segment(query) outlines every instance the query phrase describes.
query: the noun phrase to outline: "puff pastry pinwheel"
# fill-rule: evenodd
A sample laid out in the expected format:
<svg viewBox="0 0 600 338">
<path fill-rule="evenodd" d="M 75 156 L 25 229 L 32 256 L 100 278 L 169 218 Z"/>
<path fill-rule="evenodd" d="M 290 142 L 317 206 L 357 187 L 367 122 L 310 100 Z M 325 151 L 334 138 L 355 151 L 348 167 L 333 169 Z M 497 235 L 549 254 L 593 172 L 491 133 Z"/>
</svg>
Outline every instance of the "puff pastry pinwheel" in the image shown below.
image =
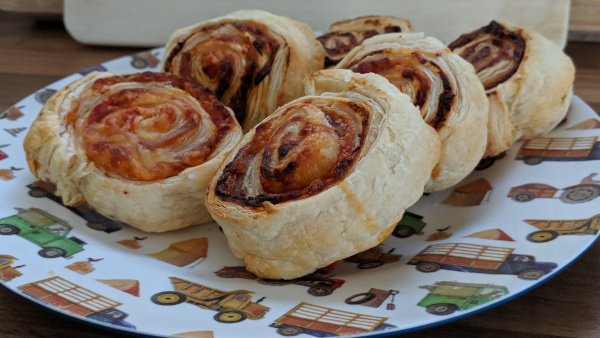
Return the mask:
<svg viewBox="0 0 600 338">
<path fill-rule="evenodd" d="M 440 161 L 433 170 L 431 178 L 425 186 L 426 192 L 443 190 L 461 181 L 476 167 L 482 156 L 485 149 L 487 133 L 486 128 L 488 109 L 488 104 L 483 88 L 470 64 L 452 52 L 438 40 L 432 37 L 425 37 L 419 33 L 396 34 L 390 33 L 375 36 L 365 41 L 346 55 L 335 68 L 347 68 L 359 73 L 376 73 L 382 75 L 403 92 L 409 95 L 415 105 L 419 107 L 423 120 L 438 131 L 442 147 Z"/>
<path fill-rule="evenodd" d="M 192 85 L 172 74 L 162 73 L 116 74 L 109 72 L 93 72 L 75 81 L 58 91 L 43 107 L 30 129 L 24 141 L 27 162 L 33 174 L 40 179 L 54 183 L 57 187 L 56 193 L 66 205 L 74 205 L 84 201 L 103 215 L 149 232 L 162 232 L 212 220 L 205 206 L 205 193 L 210 180 L 228 151 L 242 138 L 241 129 L 231 110 L 222 105 L 210 90 Z"/>
<path fill-rule="evenodd" d="M 245 132 L 274 111 L 278 107 L 303 94 L 302 78 L 323 67 L 325 52 L 308 25 L 285 17 L 258 10 L 241 10 L 228 15 L 178 30 L 171 36 L 166 45 L 163 62 L 163 70 L 181 76 L 186 80 L 212 89 L 217 95 L 221 102 L 232 109 Z"/>
<path fill-rule="evenodd" d="M 373 36 L 385 33 L 396 33 L 400 32 L 404 33 L 413 32 L 412 25 L 409 20 L 390 16 L 382 16 L 370 15 L 336 22 L 331 25 L 328 32 L 317 38 L 324 47 L 327 54 L 325 58 L 325 68 L 329 68 L 334 66 L 353 48 L 359 45 L 364 40 Z"/>
<path fill-rule="evenodd" d="M 559 47 L 539 33 L 504 23 L 492 21 L 489 25 L 461 36 L 449 45 L 453 51 L 474 65 L 477 74 L 486 90 L 490 105 L 488 128 L 488 142 L 485 157 L 495 156 L 510 148 L 514 141 L 542 135 L 554 128 L 564 117 L 569 107 L 573 86 L 575 69 L 571 60 Z"/>
<path fill-rule="evenodd" d="M 284 105 L 245 135 L 223 163 L 208 189 L 207 206 L 215 221 L 221 226 L 236 257 L 245 261 L 248 270 L 263 278 L 280 279 L 293 279 L 377 245 L 389 235 L 407 207 L 413 204 L 422 194 L 424 185 L 439 157 L 439 140 L 433 129 L 425 124 L 410 99 L 382 77 L 374 74 L 356 74 L 347 70 L 321 70 L 306 78 L 305 96 Z"/>
</svg>

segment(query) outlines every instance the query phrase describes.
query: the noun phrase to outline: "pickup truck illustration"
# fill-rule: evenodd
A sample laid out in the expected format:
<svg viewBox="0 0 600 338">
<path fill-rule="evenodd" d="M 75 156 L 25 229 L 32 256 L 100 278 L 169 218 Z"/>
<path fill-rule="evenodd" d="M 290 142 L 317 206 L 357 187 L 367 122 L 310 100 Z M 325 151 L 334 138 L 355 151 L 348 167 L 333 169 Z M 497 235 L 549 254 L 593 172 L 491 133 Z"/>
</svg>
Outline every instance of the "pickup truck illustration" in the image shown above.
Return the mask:
<svg viewBox="0 0 600 338">
<path fill-rule="evenodd" d="M 401 258 L 401 255 L 392 254 L 394 247 L 387 252 L 385 252 L 381 246 L 376 246 L 374 247 L 363 251 L 345 259 L 346 262 L 354 263 L 358 263 L 357 267 L 360 269 L 369 269 L 378 267 L 383 265 L 387 263 L 391 263 L 396 262 Z"/>
<path fill-rule="evenodd" d="M 203 309 L 208 309 L 219 312 L 213 318 L 217 321 L 223 323 L 236 323 L 248 319 L 256 320 L 264 317 L 269 308 L 260 304 L 264 297 L 255 302 L 252 302 L 251 291 L 245 290 L 225 291 L 176 277 L 169 277 L 175 291 L 168 291 L 156 293 L 151 297 L 151 301 L 159 305 L 176 305 L 185 302 L 195 305 Z"/>
<path fill-rule="evenodd" d="M 392 235 L 399 238 L 406 238 L 411 236 L 415 234 L 422 234 L 422 229 L 427 225 L 422 219 L 424 217 L 407 211 L 406 210 L 402 218 L 397 224 L 393 230 Z"/>
<path fill-rule="evenodd" d="M 153 54 L 149 51 L 144 51 L 131 56 L 132 58 L 131 65 L 135 68 L 140 69 L 148 67 L 153 68 L 157 66 L 161 61 Z"/>
<path fill-rule="evenodd" d="M 325 337 L 349 335 L 354 335 L 376 331 L 381 331 L 397 327 L 386 323 L 387 318 L 344 311 L 320 306 L 302 302 L 268 326 L 277 328 L 277 333 L 284 336 L 295 336 L 304 333 L 318 337 Z"/>
<path fill-rule="evenodd" d="M 34 298 L 78 316 L 84 317 L 101 322 L 133 329 L 137 328 L 124 320 L 128 314 L 116 308 L 122 304 L 77 285 L 59 276 L 50 278 L 22 285 L 18 287 L 19 290 Z"/>
<path fill-rule="evenodd" d="M 427 247 L 411 259 L 408 264 L 416 265 L 417 270 L 423 272 L 433 272 L 442 269 L 465 272 L 471 272 L 493 274 L 509 274 L 516 275 L 520 278 L 526 280 L 536 280 L 556 268 L 558 264 L 551 262 L 537 262 L 534 256 L 530 255 L 512 254 L 514 249 L 510 248 L 461 243 L 444 243 L 431 245 Z"/>
<path fill-rule="evenodd" d="M 593 173 L 581 180 L 580 184 L 574 185 L 559 189 L 549 185 L 540 183 L 531 183 L 518 186 L 511 188 L 507 196 L 518 202 L 528 202 L 536 198 L 554 198 L 559 190 L 563 190 L 557 198 L 562 202 L 570 204 L 582 203 L 591 201 L 600 196 L 600 181 L 591 179 L 598 174 Z"/>
<path fill-rule="evenodd" d="M 38 198 L 42 198 L 46 197 L 65 207 L 87 221 L 86 224 L 89 228 L 100 231 L 103 231 L 107 233 L 111 233 L 119 230 L 123 227 L 119 223 L 108 218 L 98 213 L 92 209 L 85 202 L 74 206 L 66 206 L 62 203 L 62 199 L 54 194 L 56 188 L 54 184 L 39 180 L 26 186 L 30 189 L 28 193 L 31 197 Z"/>
<path fill-rule="evenodd" d="M 435 285 L 428 285 L 419 287 L 429 290 L 429 294 L 424 297 L 417 305 L 424 307 L 428 313 L 436 315 L 448 315 L 453 313 L 457 310 L 467 310 L 484 304 L 497 299 L 509 293 L 507 287 L 488 284 L 478 284 L 464 283 L 443 281 L 441 282 L 436 282 Z"/>
<path fill-rule="evenodd" d="M 267 285 L 275 285 L 279 286 L 292 284 L 306 286 L 310 288 L 306 291 L 313 296 L 326 296 L 331 294 L 336 289 L 342 286 L 345 281 L 340 279 L 335 279 L 327 277 L 323 277 L 313 274 L 290 280 L 279 280 L 258 278 L 257 276 L 246 270 L 245 266 L 234 266 L 232 267 L 225 267 L 215 272 L 216 275 L 223 278 L 242 278 L 251 280 L 255 280 L 259 283 Z"/>
<path fill-rule="evenodd" d="M 597 136 L 593 137 L 549 138 L 536 138 L 525 140 L 517 153 L 516 160 L 522 160 L 529 165 L 536 165 L 546 160 L 553 161 L 583 161 L 600 159 L 600 143 Z"/>
<path fill-rule="evenodd" d="M 48 258 L 53 258 L 62 257 L 69 258 L 73 255 L 84 250 L 83 246 L 85 242 L 76 237 L 67 237 L 72 228 L 67 222 L 40 209 L 36 208 L 25 209 L 17 208 L 19 214 L 6 217 L 0 219 L 0 235 L 17 235 L 28 240 L 42 248 L 38 253 L 41 257 Z"/>
<path fill-rule="evenodd" d="M 541 230 L 530 233 L 526 238 L 530 241 L 536 243 L 548 242 L 555 239 L 560 235 L 596 235 L 600 229 L 600 214 L 597 214 L 589 218 L 585 219 L 555 220 L 557 219 L 526 219 L 525 222 L 536 227 Z"/>
</svg>

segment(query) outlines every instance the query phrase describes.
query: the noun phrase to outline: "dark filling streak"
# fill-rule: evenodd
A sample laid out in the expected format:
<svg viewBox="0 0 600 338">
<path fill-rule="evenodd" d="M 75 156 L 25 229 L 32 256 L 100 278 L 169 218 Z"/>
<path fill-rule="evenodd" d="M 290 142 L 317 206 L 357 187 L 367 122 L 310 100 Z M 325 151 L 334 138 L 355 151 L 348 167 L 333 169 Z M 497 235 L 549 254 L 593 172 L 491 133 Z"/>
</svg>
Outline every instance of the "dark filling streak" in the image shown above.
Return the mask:
<svg viewBox="0 0 600 338">
<path fill-rule="evenodd" d="M 220 200 L 235 202 L 245 206 L 255 208 L 264 207 L 263 202 L 275 204 L 306 197 L 316 194 L 330 186 L 346 175 L 355 162 L 365 142 L 365 134 L 369 125 L 369 117 L 366 111 L 354 103 L 350 106 L 358 109 L 362 119 L 361 124 L 364 130 L 359 134 L 360 144 L 352 149 L 352 153 L 348 156 L 341 158 L 333 170 L 333 177 L 325 179 L 316 179 L 304 189 L 291 191 L 278 194 L 262 194 L 248 197 L 243 194 L 243 183 L 248 167 L 273 132 L 274 132 L 273 121 L 261 123 L 256 128 L 254 139 L 241 148 L 230 163 L 226 165 L 215 187 L 215 194 Z M 326 113 L 326 119 L 333 122 L 336 133 L 344 135 L 343 129 L 337 130 L 344 123 Z M 289 152 L 291 143 L 280 146 L 278 151 L 285 153 Z M 294 170 L 295 165 L 292 161 L 283 171 Z M 263 154 L 263 166 L 265 166 L 265 159 L 270 164 L 270 157 Z M 261 166 L 260 173 L 270 175 L 275 173 L 264 173 Z M 285 173 L 280 172 L 274 175 L 280 175 Z"/>
<path fill-rule="evenodd" d="M 491 21 L 488 25 L 470 33 L 463 34 L 456 40 L 450 43 L 448 47 L 452 50 L 468 45 L 482 35 L 490 35 L 490 43 L 495 46 L 500 50 L 499 55 L 491 59 L 484 65 L 477 66 L 476 72 L 490 67 L 503 60 L 511 60 L 514 66 L 502 76 L 496 80 L 489 83 L 484 83 L 484 88 L 487 90 L 491 89 L 511 78 L 517 71 L 522 61 L 526 46 L 525 41 L 519 31 L 511 31 L 495 21 Z M 490 57 L 490 48 L 486 46 L 478 51 L 479 55 L 473 55 L 475 52 L 475 47 L 469 46 L 459 55 L 474 65 Z M 513 44 L 512 54 L 510 48 Z"/>
</svg>

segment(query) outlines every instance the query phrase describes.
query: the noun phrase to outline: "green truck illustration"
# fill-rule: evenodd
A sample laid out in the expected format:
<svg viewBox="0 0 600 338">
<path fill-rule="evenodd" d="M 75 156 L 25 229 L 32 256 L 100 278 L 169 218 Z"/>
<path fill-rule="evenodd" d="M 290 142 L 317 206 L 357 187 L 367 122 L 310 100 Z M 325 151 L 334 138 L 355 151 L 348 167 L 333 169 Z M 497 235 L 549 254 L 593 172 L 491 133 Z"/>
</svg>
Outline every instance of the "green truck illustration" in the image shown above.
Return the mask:
<svg viewBox="0 0 600 338">
<path fill-rule="evenodd" d="M 6 217 L 0 219 L 0 235 L 17 235 L 43 248 L 37 253 L 44 258 L 51 258 L 62 257 L 69 258 L 73 255 L 84 250 L 83 246 L 85 242 L 76 237 L 67 237 L 72 228 L 67 222 L 43 210 L 36 208 L 31 208 L 27 209 L 17 208 L 19 214 Z"/>
<path fill-rule="evenodd" d="M 428 285 L 419 287 L 429 290 L 429 294 L 424 297 L 417 305 L 424 307 L 428 313 L 436 315 L 447 315 L 451 314 L 457 310 L 468 310 L 492 301 L 501 297 L 509 293 L 507 287 L 489 284 L 477 284 L 441 281 L 443 282 L 438 282 L 434 285 Z"/>
<path fill-rule="evenodd" d="M 402 218 L 397 224 L 393 230 L 392 235 L 399 238 L 406 238 L 411 236 L 415 234 L 422 234 L 422 231 L 426 224 L 423 220 L 423 216 L 418 215 L 407 211 L 406 210 Z"/>
</svg>

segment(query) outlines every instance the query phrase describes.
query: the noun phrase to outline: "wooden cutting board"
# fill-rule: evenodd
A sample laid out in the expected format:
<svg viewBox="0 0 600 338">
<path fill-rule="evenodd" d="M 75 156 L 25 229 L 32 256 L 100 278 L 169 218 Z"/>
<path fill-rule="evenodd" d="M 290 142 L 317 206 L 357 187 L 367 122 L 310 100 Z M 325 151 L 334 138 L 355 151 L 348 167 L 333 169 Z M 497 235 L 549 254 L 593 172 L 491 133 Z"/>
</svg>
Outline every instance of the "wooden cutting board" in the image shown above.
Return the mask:
<svg viewBox="0 0 600 338">
<path fill-rule="evenodd" d="M 261 9 L 308 23 L 318 33 L 326 31 L 332 22 L 369 14 L 391 15 L 409 19 L 413 24 L 414 29 L 438 38 L 446 43 L 454 40 L 460 35 L 485 25 L 493 19 L 510 22 L 523 27 L 536 30 L 561 46 L 565 45 L 568 31 L 570 0 L 383 0 L 224 0 L 213 1 L 199 0 L 64 0 L 64 22 L 69 33 L 77 40 L 85 44 L 131 46 L 162 46 L 176 29 L 200 22 L 240 9 Z"/>
</svg>

